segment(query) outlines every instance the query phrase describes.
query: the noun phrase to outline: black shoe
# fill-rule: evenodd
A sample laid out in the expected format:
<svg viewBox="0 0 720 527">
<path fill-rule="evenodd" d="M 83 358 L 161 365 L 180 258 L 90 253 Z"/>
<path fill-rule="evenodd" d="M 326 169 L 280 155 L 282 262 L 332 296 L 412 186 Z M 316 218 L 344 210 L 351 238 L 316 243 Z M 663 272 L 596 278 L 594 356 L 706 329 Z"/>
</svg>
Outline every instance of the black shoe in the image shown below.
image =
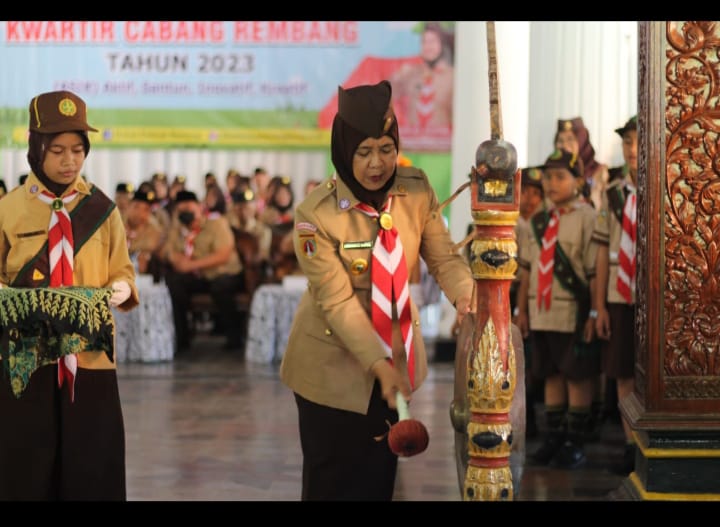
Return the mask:
<svg viewBox="0 0 720 527">
<path fill-rule="evenodd" d="M 188 352 L 190 348 L 190 344 L 189 340 L 185 339 L 181 340 L 178 340 L 176 344 L 176 354 L 180 354 Z"/>
<path fill-rule="evenodd" d="M 567 440 L 557 452 L 552 461 L 551 465 L 558 468 L 567 469 L 574 469 L 583 466 L 587 460 L 586 456 L 582 448 L 571 441 Z"/>
<path fill-rule="evenodd" d="M 547 437 L 539 449 L 532 454 L 531 458 L 537 465 L 547 465 L 556 454 L 562 445 L 560 437 Z"/>
</svg>

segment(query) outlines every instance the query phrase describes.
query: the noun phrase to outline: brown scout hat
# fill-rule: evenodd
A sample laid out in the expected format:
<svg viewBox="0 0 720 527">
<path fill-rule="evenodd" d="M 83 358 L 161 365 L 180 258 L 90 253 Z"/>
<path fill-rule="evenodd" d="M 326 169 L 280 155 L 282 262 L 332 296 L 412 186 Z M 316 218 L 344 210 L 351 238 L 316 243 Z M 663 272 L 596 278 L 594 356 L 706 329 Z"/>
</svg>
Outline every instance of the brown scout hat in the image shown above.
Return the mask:
<svg viewBox="0 0 720 527">
<path fill-rule="evenodd" d="M 579 131 L 585 128 L 583 120 L 580 116 L 572 119 L 558 119 L 557 124 L 557 132 L 568 131 L 573 131 L 577 136 Z"/>
<path fill-rule="evenodd" d="M 255 201 L 255 194 L 251 189 L 247 189 L 243 191 L 233 192 L 231 196 L 233 203 L 237 204 L 240 203 L 252 202 Z"/>
<path fill-rule="evenodd" d="M 29 131 L 46 134 L 81 131 L 99 131 L 87 124 L 86 103 L 79 97 L 70 91 L 57 91 L 40 94 L 34 97 L 31 101 L 29 107 L 30 118 Z"/>
<path fill-rule="evenodd" d="M 338 86 L 338 115 L 346 124 L 369 137 L 378 138 L 390 132 L 395 119 L 395 115 L 391 103 L 392 88 L 389 81 L 384 80 L 374 85 L 363 85 L 347 89 Z M 397 147 L 399 137 L 393 137 Z"/>
<path fill-rule="evenodd" d="M 578 178 L 583 177 L 583 163 L 581 158 L 577 154 L 573 154 L 565 150 L 555 150 L 547 159 L 545 163 L 541 168 L 544 170 L 552 168 L 562 168 L 568 170 L 574 177 Z"/>
<path fill-rule="evenodd" d="M 533 186 L 543 191 L 542 180 L 542 166 L 536 166 L 534 167 L 526 167 L 521 170 L 521 183 L 522 187 L 529 186 Z"/>
<path fill-rule="evenodd" d="M 156 197 L 153 191 L 147 191 L 138 190 L 134 194 L 131 201 L 138 201 L 147 203 L 151 205 L 155 202 Z"/>
<path fill-rule="evenodd" d="M 622 138 L 626 132 L 632 130 L 637 130 L 637 114 L 628 120 L 623 127 L 615 129 L 615 132 Z"/>
<path fill-rule="evenodd" d="M 197 196 L 194 192 L 185 190 L 181 190 L 177 192 L 175 200 L 176 203 L 178 203 L 186 201 L 190 201 L 199 202 Z"/>
<path fill-rule="evenodd" d="M 134 188 L 134 186 L 130 183 L 121 182 L 116 185 L 116 190 L 115 188 L 116 193 L 126 193 L 128 194 L 133 192 Z"/>
</svg>

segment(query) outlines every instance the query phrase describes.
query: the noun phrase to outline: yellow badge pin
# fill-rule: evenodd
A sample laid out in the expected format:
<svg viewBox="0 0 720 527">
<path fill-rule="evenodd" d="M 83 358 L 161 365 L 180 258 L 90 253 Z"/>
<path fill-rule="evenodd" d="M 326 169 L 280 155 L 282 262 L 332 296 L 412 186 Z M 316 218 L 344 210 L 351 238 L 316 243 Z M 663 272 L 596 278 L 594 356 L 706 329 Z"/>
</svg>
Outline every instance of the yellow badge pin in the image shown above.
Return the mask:
<svg viewBox="0 0 720 527">
<path fill-rule="evenodd" d="M 385 212 L 384 212 L 380 215 L 379 219 L 379 223 L 381 227 L 385 230 L 391 230 L 393 227 L 393 221 L 392 217 L 389 213 Z"/>
<path fill-rule="evenodd" d="M 366 259 L 360 258 L 356 258 L 358 259 L 353 260 L 351 264 L 351 272 L 356 275 L 359 275 L 367 271 L 368 267 L 368 263 Z"/>
</svg>

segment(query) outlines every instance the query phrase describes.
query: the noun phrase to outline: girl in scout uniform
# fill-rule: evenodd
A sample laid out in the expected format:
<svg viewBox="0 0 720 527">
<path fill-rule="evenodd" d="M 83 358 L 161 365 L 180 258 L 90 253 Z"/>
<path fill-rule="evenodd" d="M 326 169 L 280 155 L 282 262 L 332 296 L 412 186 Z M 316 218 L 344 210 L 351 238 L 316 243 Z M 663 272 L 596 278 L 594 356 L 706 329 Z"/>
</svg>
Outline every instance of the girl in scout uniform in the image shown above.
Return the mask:
<svg viewBox="0 0 720 527">
<path fill-rule="evenodd" d="M 30 110 L 28 162 L 32 170 L 24 184 L 14 189 L 0 201 L 0 280 L 2 287 L 25 288 L 75 286 L 114 289 L 109 304 L 125 312 L 139 303 L 121 215 L 112 200 L 80 176 L 90 145 L 87 131 L 98 131 L 87 124 L 85 102 L 70 91 L 42 93 L 31 100 Z M 81 347 L 78 351 L 35 369 L 19 398 L 11 389 L 4 374 L 0 380 L 0 500 L 122 500 L 126 499 L 124 427 L 114 359 L 102 351 L 85 350 Z M 62 243 L 54 242 L 58 227 L 62 235 Z M 38 335 L 27 334 L 27 341 L 40 341 Z M 54 249 L 62 253 L 58 260 L 53 257 Z M 7 362 L 19 360 L 17 355 L 11 355 Z M 61 309 L 56 318 L 65 320 Z M 35 348 L 39 358 L 44 350 Z"/>
<path fill-rule="evenodd" d="M 579 156 L 583 163 L 585 184 L 581 190 L 596 208 L 600 207 L 601 195 L 605 188 L 609 179 L 608 166 L 595 160 L 595 151 L 589 139 L 589 132 L 581 117 L 571 119 L 559 119 L 557 123 L 557 129 L 554 140 L 554 149 L 559 150 L 566 150 Z"/>
<path fill-rule="evenodd" d="M 518 325 L 525 336 L 532 336 L 532 375 L 545 381 L 545 404 L 547 428 L 543 444 L 533 457 L 539 464 L 552 463 L 563 468 L 573 468 L 585 463 L 583 444 L 587 431 L 593 392 L 593 378 L 599 374 L 599 355 L 588 344 L 594 338 L 594 313 L 590 312 L 594 282 L 596 246 L 590 243 L 596 212 L 579 194 L 583 180 L 583 166 L 579 156 L 563 150 L 554 152 L 547 160 L 543 169 L 547 197 L 552 203 L 550 210 L 542 210 L 531 217 L 530 228 L 520 230 L 518 241 L 518 260 L 520 279 L 518 294 Z"/>
<path fill-rule="evenodd" d="M 293 237 L 295 251 L 309 285 L 298 306 L 280 370 L 281 380 L 294 392 L 298 409 L 300 439 L 303 455 L 302 500 L 388 500 L 392 499 L 398 458 L 389 448 L 387 440 L 388 425 L 398 420 L 395 404 L 397 391 L 408 401 L 413 390 L 421 385 L 427 374 L 427 362 L 417 308 L 409 297 L 407 279 L 422 259 L 460 315 L 469 313 L 474 282 L 468 265 L 456 250 L 439 210 L 437 197 L 424 172 L 414 167 L 398 167 L 399 136 L 397 123 L 391 104 L 391 86 L 386 80 L 376 84 L 339 90 L 339 108 L 332 127 L 331 154 L 338 176 L 311 193 L 296 209 Z"/>
<path fill-rule="evenodd" d="M 634 221 L 636 207 L 629 201 L 635 198 L 637 175 L 637 116 L 615 131 L 622 137 L 622 147 L 625 164 L 622 168 L 622 177 L 613 180 L 604 194 L 592 240 L 597 244 L 597 298 L 596 308 L 597 312 L 596 329 L 599 338 L 603 339 L 602 364 L 603 373 L 609 378 L 616 380 L 618 402 L 634 392 L 635 330 L 635 285 L 632 271 L 623 273 L 622 269 L 625 261 L 634 265 L 634 243 L 629 244 L 632 253 L 626 261 L 620 256 L 627 247 L 623 240 L 624 224 L 632 227 L 626 239 L 633 240 L 636 232 Z M 635 446 L 631 429 L 626 418 L 621 416 L 626 442 L 623 461 L 618 470 L 626 475 L 634 468 Z M 624 288 L 621 284 L 623 275 L 626 279 Z M 632 211 L 632 218 L 624 218 Z"/>
</svg>

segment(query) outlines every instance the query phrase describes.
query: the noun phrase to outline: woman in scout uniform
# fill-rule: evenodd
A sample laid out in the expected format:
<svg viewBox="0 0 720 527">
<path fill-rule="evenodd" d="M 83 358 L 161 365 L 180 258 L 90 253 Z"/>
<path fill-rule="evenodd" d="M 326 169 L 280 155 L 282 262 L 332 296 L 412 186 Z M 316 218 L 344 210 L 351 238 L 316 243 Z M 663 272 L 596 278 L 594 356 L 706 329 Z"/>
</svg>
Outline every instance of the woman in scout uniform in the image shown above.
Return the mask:
<svg viewBox="0 0 720 527">
<path fill-rule="evenodd" d="M 32 170 L 24 184 L 12 190 L 0 203 L 0 281 L 4 287 L 26 288 L 74 286 L 114 289 L 109 304 L 127 312 L 139 303 L 121 215 L 112 200 L 80 176 L 90 145 L 87 131 L 96 131 L 87 124 L 85 102 L 70 91 L 58 91 L 37 95 L 30 103 L 28 162 Z M 114 360 L 104 352 L 80 350 L 34 371 L 23 393 L 17 398 L 3 375 L 0 387 L 0 500 L 122 500 L 126 499 L 124 427 Z"/>
<path fill-rule="evenodd" d="M 533 457 L 540 464 L 553 463 L 561 468 L 575 468 L 585 461 L 583 446 L 590 418 L 593 380 L 599 373 L 599 353 L 582 344 L 592 342 L 594 335 L 594 313 L 590 312 L 594 283 L 596 246 L 590 242 L 595 223 L 596 211 L 579 195 L 583 180 L 583 165 L 578 156 L 567 151 L 556 151 L 547 160 L 543 168 L 547 197 L 552 203 L 552 209 L 539 211 L 530 220 L 530 228 L 522 230 L 518 242 L 518 262 L 521 283 L 518 292 L 518 325 L 525 336 L 532 335 L 532 374 L 536 378 L 545 380 L 545 402 L 547 429 L 544 443 Z"/>
<path fill-rule="evenodd" d="M 398 421 L 394 400 L 398 391 L 408 400 L 427 375 L 427 362 L 417 308 L 409 297 L 407 279 L 422 258 L 461 317 L 470 310 L 474 282 L 469 268 L 459 253 L 452 250 L 453 242 L 438 209 L 438 200 L 424 172 L 414 167 L 398 167 L 399 132 L 391 104 L 391 86 L 386 80 L 376 84 L 339 90 L 339 104 L 331 134 L 331 154 L 338 176 L 314 191 L 297 207 L 293 235 L 296 254 L 309 285 L 298 306 L 280 371 L 282 381 L 294 391 L 298 408 L 300 439 L 303 452 L 302 500 L 352 499 L 359 500 L 391 500 L 398 461 L 386 442 L 389 424 Z"/>
<path fill-rule="evenodd" d="M 592 240 L 597 244 L 597 284 L 596 307 L 597 312 L 596 329 L 599 338 L 603 339 L 602 366 L 603 372 L 609 379 L 616 379 L 617 398 L 619 402 L 634 391 L 635 329 L 636 200 L 637 164 L 637 118 L 635 115 L 623 127 L 615 130 L 622 138 L 622 147 L 625 163 L 622 177 L 613 180 L 604 194 Z M 626 440 L 624 456 L 619 471 L 626 474 L 634 468 L 635 446 L 631 429 L 625 416 L 621 417 Z"/>
</svg>

